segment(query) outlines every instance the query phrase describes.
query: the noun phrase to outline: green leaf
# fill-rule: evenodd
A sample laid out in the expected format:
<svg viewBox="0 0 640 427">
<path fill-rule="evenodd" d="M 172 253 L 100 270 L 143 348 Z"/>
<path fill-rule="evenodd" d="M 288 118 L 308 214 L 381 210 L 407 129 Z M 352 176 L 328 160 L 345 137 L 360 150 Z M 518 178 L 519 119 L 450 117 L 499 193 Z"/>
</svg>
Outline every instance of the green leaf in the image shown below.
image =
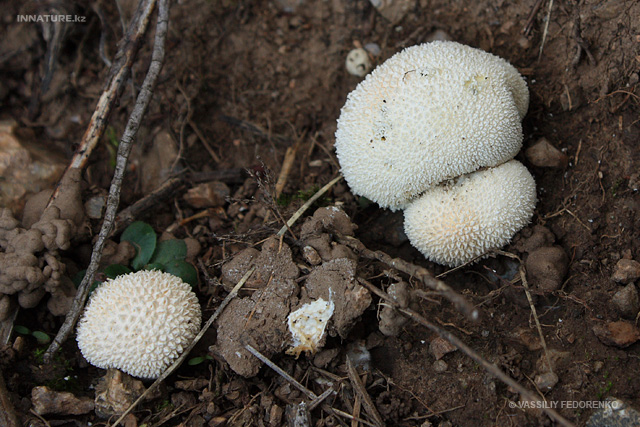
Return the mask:
<svg viewBox="0 0 640 427">
<path fill-rule="evenodd" d="M 30 329 L 24 326 L 20 325 L 14 325 L 14 328 L 13 328 L 16 333 L 24 335 L 28 335 L 32 333 L 31 332 Z"/>
<path fill-rule="evenodd" d="M 187 251 L 186 243 L 182 240 L 176 239 L 160 241 L 157 246 L 156 250 L 151 259 L 150 263 L 166 264 L 173 261 L 182 260 L 186 257 Z"/>
<path fill-rule="evenodd" d="M 206 359 L 203 357 L 194 357 L 189 360 L 188 363 L 189 366 L 193 366 L 201 364 Z"/>
<path fill-rule="evenodd" d="M 187 262 L 182 260 L 176 260 L 178 261 L 173 261 L 164 265 L 164 271 L 171 274 L 181 278 L 184 282 L 188 283 L 194 287 L 198 285 L 198 275 L 197 271 L 194 266 Z"/>
<path fill-rule="evenodd" d="M 116 277 L 124 274 L 128 274 L 132 272 L 129 268 L 120 264 L 113 264 L 106 267 L 103 271 L 103 272 L 107 277 L 111 279 L 115 279 Z"/>
<path fill-rule="evenodd" d="M 44 332 L 40 331 L 34 331 L 30 334 L 33 336 L 37 339 L 38 343 L 44 345 L 44 344 L 48 344 L 50 342 L 50 338 L 49 335 Z"/>
<path fill-rule="evenodd" d="M 122 234 L 120 240 L 123 241 L 128 241 L 133 244 L 137 251 L 135 258 L 132 260 L 131 265 L 135 271 L 142 269 L 150 260 L 156 248 L 157 236 L 153 229 L 150 225 L 140 221 L 136 221 L 127 227 Z"/>
</svg>

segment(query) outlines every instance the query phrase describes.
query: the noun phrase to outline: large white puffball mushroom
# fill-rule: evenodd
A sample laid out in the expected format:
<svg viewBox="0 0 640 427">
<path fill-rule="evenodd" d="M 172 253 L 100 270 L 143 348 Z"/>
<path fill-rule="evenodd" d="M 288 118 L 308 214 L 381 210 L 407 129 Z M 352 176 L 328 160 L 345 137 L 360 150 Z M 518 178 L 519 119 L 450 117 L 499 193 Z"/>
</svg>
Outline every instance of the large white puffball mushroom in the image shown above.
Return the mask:
<svg viewBox="0 0 640 427">
<path fill-rule="evenodd" d="M 404 212 L 405 218 L 405 231 L 412 245 L 418 249 L 429 259 L 437 263 L 454 267 L 470 261 L 486 253 L 490 250 L 500 248 L 509 242 L 513 235 L 529 222 L 533 214 L 536 201 L 536 192 L 534 179 L 524 165 L 514 159 L 497 167 L 481 170 L 442 184 L 427 191 L 421 197 L 410 203 Z"/>
<path fill-rule="evenodd" d="M 140 271 L 119 276 L 100 285 L 93 293 L 77 328 L 77 341 L 82 354 L 88 362 L 100 368 L 117 368 L 135 377 L 153 379 L 161 375 L 163 371 L 175 361 L 198 333 L 201 321 L 201 309 L 197 298 L 190 285 L 173 275 L 158 271 Z"/>
<path fill-rule="evenodd" d="M 521 148 L 522 138 L 521 120 L 528 108 L 529 97 L 526 83 L 515 68 L 503 59 L 478 49 L 448 41 L 437 41 L 408 48 L 393 56 L 375 69 L 349 94 L 338 121 L 335 146 L 343 175 L 353 192 L 394 210 L 403 208 L 406 203 L 429 188 L 443 181 L 486 167 L 496 166 L 513 158 Z"/>
</svg>

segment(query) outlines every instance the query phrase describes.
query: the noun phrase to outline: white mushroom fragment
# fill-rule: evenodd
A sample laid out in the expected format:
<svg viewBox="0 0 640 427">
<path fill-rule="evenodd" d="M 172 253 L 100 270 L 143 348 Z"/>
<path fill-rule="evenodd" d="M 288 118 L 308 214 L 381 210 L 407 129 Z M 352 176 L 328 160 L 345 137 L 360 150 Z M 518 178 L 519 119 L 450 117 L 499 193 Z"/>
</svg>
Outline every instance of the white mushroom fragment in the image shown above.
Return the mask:
<svg viewBox="0 0 640 427">
<path fill-rule="evenodd" d="M 497 166 L 513 158 L 521 148 L 522 134 L 521 120 L 528 108 L 529 97 L 526 83 L 515 68 L 506 61 L 489 53 L 453 42 L 438 41 L 411 47 L 395 55 L 374 70 L 349 95 L 338 121 L 335 146 L 344 177 L 354 193 L 364 196 L 380 205 L 394 210 L 403 208 L 410 200 L 443 181 L 486 167 Z"/>
<path fill-rule="evenodd" d="M 287 354 L 292 354 L 297 356 L 304 351 L 315 353 L 319 347 L 324 335 L 327 324 L 334 312 L 335 306 L 332 300 L 326 301 L 321 298 L 312 302 L 305 304 L 297 310 L 289 314 L 288 319 L 288 326 L 293 338 L 293 347 L 287 350 Z"/>
<path fill-rule="evenodd" d="M 201 309 L 197 298 L 189 284 L 185 283 L 178 277 L 158 271 L 140 271 L 119 276 L 115 279 L 105 282 L 94 291 L 77 328 L 77 341 L 82 354 L 89 363 L 101 368 L 117 368 L 133 376 L 144 378 L 156 378 L 179 357 L 182 352 L 191 342 L 198 332 L 201 320 Z"/>
<path fill-rule="evenodd" d="M 514 159 L 497 167 L 475 172 L 430 189 L 408 206 L 405 211 L 405 231 L 413 246 L 420 250 L 427 258 L 437 263 L 450 266 L 458 266 L 484 254 L 489 250 L 499 248 L 507 244 L 516 232 L 529 222 L 534 210 L 536 201 L 536 192 L 534 179 L 524 166 Z"/>
</svg>

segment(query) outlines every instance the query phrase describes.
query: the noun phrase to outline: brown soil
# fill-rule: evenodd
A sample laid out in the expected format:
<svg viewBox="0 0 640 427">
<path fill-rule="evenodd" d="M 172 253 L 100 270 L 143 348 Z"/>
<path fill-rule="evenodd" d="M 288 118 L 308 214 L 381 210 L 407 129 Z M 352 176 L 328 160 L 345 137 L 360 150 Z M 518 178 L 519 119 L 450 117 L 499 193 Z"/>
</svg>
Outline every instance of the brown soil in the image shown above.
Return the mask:
<svg viewBox="0 0 640 427">
<path fill-rule="evenodd" d="M 231 196 L 224 206 L 210 209 L 207 216 L 176 227 L 175 223 L 200 211 L 187 204 L 181 192 L 143 218 L 160 234 L 170 226 L 176 238 L 193 237 L 202 245 L 199 296 L 207 318 L 242 273 L 223 271 L 223 264 L 248 247 L 254 251 L 235 261 L 243 268 L 266 254 L 263 244 L 306 199 L 340 172 L 333 146 L 337 118 L 347 95 L 361 79 L 345 72 L 345 55 L 355 46 L 377 43 L 381 52 L 372 59 L 378 64 L 403 48 L 429 40 L 437 29 L 445 32 L 454 40 L 495 53 L 514 64 L 528 80 L 532 103 L 524 120 L 525 143 L 518 159 L 527 165 L 537 181 L 539 202 L 531 226 L 519 233 L 505 250 L 523 257 L 529 271 L 535 305 L 558 382 L 549 391 L 539 390 L 568 419 L 582 426 L 595 410 L 560 406 L 564 402 L 591 402 L 614 396 L 640 410 L 640 351 L 633 312 L 614 303 L 614 295 L 635 279 L 612 280 L 619 259 L 640 259 L 640 149 L 640 90 L 640 3 L 626 0 L 555 1 L 549 13 L 547 1 L 532 18 L 530 32 L 522 33 L 536 1 L 508 2 L 501 0 L 460 1 L 394 0 L 408 8 L 400 22 L 390 23 L 367 1 L 274 0 L 261 2 L 196 0 L 173 3 L 164 67 L 138 138 L 123 193 L 122 208 L 141 198 L 143 157 L 161 134 L 168 134 L 185 168 L 196 172 L 245 167 L 253 173 L 243 184 L 229 183 Z M 437 337 L 421 326 L 406 322 L 397 336 L 387 338 L 378 332 L 379 303 L 376 297 L 351 330 L 332 334 L 318 356 L 296 358 L 279 353 L 284 345 L 268 347 L 275 362 L 320 395 L 329 381 L 345 381 L 345 353 L 371 352 L 367 390 L 388 425 L 550 425 L 543 413 L 509 407 L 520 398 L 460 351 L 448 352 L 437 362 L 429 345 Z M 123 33 L 115 3 L 100 4 L 104 24 L 90 6 L 72 6 L 74 13 L 87 17 L 87 23 L 74 23 L 64 37 L 50 87 L 35 110 L 29 104 L 42 76 L 46 47 L 40 24 L 15 22 L 15 15 L 33 13 L 6 1 L 0 41 L 0 119 L 11 118 L 49 150 L 70 158 L 88 123 L 108 72 L 99 55 L 101 33 L 106 37 L 106 56 L 112 56 Z M 534 378 L 547 370 L 545 354 L 519 277 L 517 261 L 500 256 L 448 273 L 442 279 L 481 309 L 481 321 L 470 323 L 448 301 L 424 291 L 417 310 L 429 320 L 445 327 L 524 386 L 535 391 Z M 251 366 L 252 379 L 237 375 L 220 356 L 196 366 L 182 366 L 156 398 L 135 410 L 133 425 L 281 425 L 285 406 L 304 397 L 270 369 Z M 33 425 L 46 425 L 29 411 L 32 388 L 42 385 L 90 397 L 102 371 L 86 365 L 72 340 L 64 347 L 53 370 L 40 365 L 41 349 L 32 337 L 24 337 L 25 348 L 2 350 L 0 364 L 18 414 Z M 401 214 L 387 212 L 352 195 L 344 182 L 336 184 L 318 203 L 341 206 L 356 226 L 355 236 L 368 246 L 442 274 L 446 269 L 426 261 L 403 237 Z M 321 274 L 289 233 L 283 241 L 291 251 L 289 260 L 275 260 L 273 269 L 292 270 L 269 295 L 277 304 L 295 309 L 280 301 L 310 274 Z M 106 136 L 85 174 L 84 199 L 107 192 L 112 172 Z M 382 288 L 403 280 L 415 291 L 421 285 L 379 263 L 359 260 L 358 273 Z M 569 158 L 565 167 L 536 167 L 523 152 L 544 137 Z M 16 323 L 54 335 L 62 321 L 43 305 L 21 312 Z M 271 273 L 265 271 L 231 308 L 246 315 L 261 301 L 250 293 L 267 285 Z M 134 100 L 129 83 L 109 123 L 120 136 Z M 272 199 L 286 150 L 292 146 L 298 151 L 278 204 Z M 87 236 L 64 256 L 69 274 L 87 266 Z M 83 425 L 104 422 L 90 415 L 44 415 L 51 425 Z M 140 84 L 148 66 L 153 32 L 149 33 L 133 68 L 135 84 Z M 353 414 L 352 390 L 343 388 L 326 404 Z M 337 425 L 325 409 L 312 411 L 314 425 Z M 184 378 L 209 380 L 192 390 L 175 385 Z M 211 334 L 192 356 L 204 356 L 217 339 Z M 205 280 L 205 275 L 224 279 L 224 288 Z M 299 238 L 304 218 L 291 229 Z M 124 1 L 124 18 L 136 2 Z M 327 255 L 317 262 L 329 262 L 339 256 Z M 336 375 L 322 377 L 317 367 Z"/>
</svg>

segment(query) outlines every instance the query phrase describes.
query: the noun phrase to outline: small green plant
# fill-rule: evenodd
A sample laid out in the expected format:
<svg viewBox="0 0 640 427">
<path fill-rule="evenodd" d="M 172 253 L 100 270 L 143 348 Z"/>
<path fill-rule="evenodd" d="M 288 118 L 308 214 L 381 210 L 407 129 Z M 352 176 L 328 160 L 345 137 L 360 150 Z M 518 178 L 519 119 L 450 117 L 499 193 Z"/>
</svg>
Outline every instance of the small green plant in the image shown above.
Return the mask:
<svg viewBox="0 0 640 427">
<path fill-rule="evenodd" d="M 106 146 L 109 153 L 109 164 L 111 168 L 115 168 L 116 164 L 117 151 L 119 146 L 119 141 L 116 134 L 114 127 L 109 126 L 106 131 L 106 135 L 108 142 Z"/>
<path fill-rule="evenodd" d="M 175 239 L 158 242 L 156 233 L 150 225 L 141 221 L 137 221 L 128 226 L 123 232 L 120 238 L 121 241 L 127 241 L 135 247 L 137 253 L 128 266 L 117 264 L 109 265 L 100 272 L 108 278 L 113 279 L 120 275 L 142 270 L 158 270 L 169 273 L 181 278 L 185 282 L 195 287 L 198 283 L 198 275 L 194 266 L 186 261 L 187 249 L 186 244 L 183 240 Z M 76 275 L 74 282 L 77 286 L 84 277 L 85 269 Z M 100 281 L 94 281 L 93 288 L 99 285 Z"/>
<path fill-rule="evenodd" d="M 309 200 L 312 196 L 316 194 L 320 187 L 314 184 L 310 189 L 306 190 L 299 190 L 294 194 L 281 194 L 277 201 L 277 205 L 281 207 L 286 207 L 290 205 L 293 201 L 298 200 L 305 202 Z M 323 206 L 327 205 L 331 202 L 329 198 L 325 197 L 322 197 L 314 203 Z"/>
<path fill-rule="evenodd" d="M 37 339 L 38 344 L 45 345 L 49 344 L 50 340 L 49 335 L 44 332 L 40 331 L 32 331 L 25 326 L 19 325 L 14 325 L 14 331 L 19 334 L 24 335 L 28 335 L 32 336 Z"/>
<path fill-rule="evenodd" d="M 209 355 L 204 355 L 206 356 L 200 356 L 194 357 L 189 360 L 187 362 L 189 366 L 196 366 L 202 363 L 206 360 L 214 360 L 212 359 L 214 358 Z"/>
</svg>

